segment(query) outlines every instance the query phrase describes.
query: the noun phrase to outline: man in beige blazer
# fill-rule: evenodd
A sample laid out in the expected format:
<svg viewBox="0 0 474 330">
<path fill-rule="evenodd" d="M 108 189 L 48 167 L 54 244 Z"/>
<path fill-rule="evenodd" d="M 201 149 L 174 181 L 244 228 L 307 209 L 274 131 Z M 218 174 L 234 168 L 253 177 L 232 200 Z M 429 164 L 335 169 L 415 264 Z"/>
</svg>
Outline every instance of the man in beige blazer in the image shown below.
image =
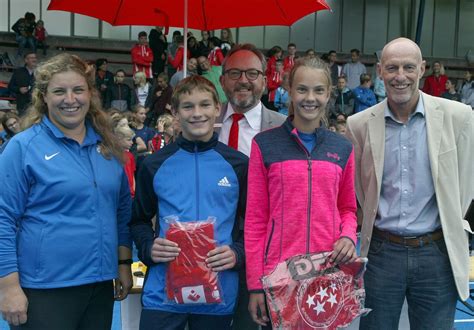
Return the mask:
<svg viewBox="0 0 474 330">
<path fill-rule="evenodd" d="M 406 297 L 411 329 L 452 329 L 457 298 L 467 299 L 469 292 L 468 276 L 469 268 L 468 233 L 471 229 L 463 217 L 473 197 L 474 176 L 473 159 L 473 116 L 470 108 L 460 103 L 430 96 L 419 91 L 419 79 L 424 75 L 425 65 L 419 47 L 409 39 L 399 38 L 388 43 L 383 50 L 381 60 L 377 67 L 379 76 L 383 79 L 387 93 L 387 100 L 349 118 L 346 135 L 354 143 L 356 162 L 356 193 L 363 214 L 361 238 L 361 256 L 369 258 L 365 277 L 366 295 L 366 307 L 373 309 L 360 323 L 360 329 L 397 329 L 402 306 Z"/>
</svg>

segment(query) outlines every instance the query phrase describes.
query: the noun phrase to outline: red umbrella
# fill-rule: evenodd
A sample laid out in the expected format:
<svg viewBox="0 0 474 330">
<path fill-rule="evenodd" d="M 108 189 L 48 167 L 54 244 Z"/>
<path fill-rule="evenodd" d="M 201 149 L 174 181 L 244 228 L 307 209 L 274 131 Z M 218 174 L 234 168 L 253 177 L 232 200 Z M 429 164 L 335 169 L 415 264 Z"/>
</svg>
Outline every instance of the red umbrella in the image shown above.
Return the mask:
<svg viewBox="0 0 474 330">
<path fill-rule="evenodd" d="M 51 0 L 47 10 L 60 10 L 84 15 L 100 19 L 114 25 L 141 25 L 173 27 L 184 27 L 184 35 L 187 35 L 187 27 L 202 30 L 212 30 L 224 28 L 252 26 L 275 25 L 289 26 L 301 18 L 311 13 L 330 8 L 324 0 L 193 0 L 64 0 Z M 186 55 L 184 61 L 183 70 L 186 75 Z M 184 43 L 185 50 L 184 54 L 187 54 L 187 42 Z"/>
<path fill-rule="evenodd" d="M 194 0 L 188 0 L 188 15 L 184 15 L 185 11 L 185 1 L 181 0 L 57 0 L 51 0 L 48 10 L 58 10 L 76 13 L 100 19 L 114 25 L 138 25 L 184 27 L 186 17 L 188 17 L 188 27 L 201 30 L 211 30 L 235 27 L 277 25 L 289 26 L 301 18 L 311 13 L 330 8 L 324 0 Z"/>
</svg>

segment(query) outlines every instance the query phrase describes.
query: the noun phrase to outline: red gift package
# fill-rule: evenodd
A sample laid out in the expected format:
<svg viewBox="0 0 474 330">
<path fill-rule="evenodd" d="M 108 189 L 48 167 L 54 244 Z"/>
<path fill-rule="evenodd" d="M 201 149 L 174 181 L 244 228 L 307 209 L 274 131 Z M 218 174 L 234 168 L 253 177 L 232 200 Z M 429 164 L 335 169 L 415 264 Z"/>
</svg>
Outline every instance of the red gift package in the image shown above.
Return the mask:
<svg viewBox="0 0 474 330">
<path fill-rule="evenodd" d="M 166 234 L 166 239 L 177 243 L 181 251 L 175 260 L 169 262 L 166 277 L 166 290 L 169 301 L 178 304 L 212 304 L 221 302 L 221 295 L 220 286 L 218 282 L 218 274 L 206 266 L 207 253 L 217 247 L 214 238 L 214 220 L 208 220 L 206 221 L 184 222 L 172 221 Z"/>
<path fill-rule="evenodd" d="M 362 259 L 351 264 L 337 265 L 329 262 L 330 252 L 324 253 L 301 255 L 290 258 L 278 264 L 271 274 L 262 277 L 262 281 L 272 322 L 273 329 L 323 329 L 332 330 L 348 326 L 355 318 L 370 311 L 364 308 L 365 292 L 363 285 L 363 275 L 366 261 Z"/>
</svg>

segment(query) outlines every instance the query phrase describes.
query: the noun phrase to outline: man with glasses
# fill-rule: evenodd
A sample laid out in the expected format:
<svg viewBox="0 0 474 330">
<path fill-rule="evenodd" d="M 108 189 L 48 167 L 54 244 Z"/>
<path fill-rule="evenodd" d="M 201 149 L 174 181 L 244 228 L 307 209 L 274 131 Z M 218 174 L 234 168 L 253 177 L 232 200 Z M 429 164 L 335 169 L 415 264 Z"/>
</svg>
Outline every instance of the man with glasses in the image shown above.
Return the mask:
<svg viewBox="0 0 474 330">
<path fill-rule="evenodd" d="M 222 123 L 218 140 L 249 156 L 252 138 L 258 133 L 267 129 L 281 125 L 287 117 L 265 107 L 260 100 L 266 85 L 266 79 L 265 75 L 266 63 L 264 55 L 252 44 L 243 44 L 234 46 L 228 53 L 222 65 L 222 74 L 220 82 L 229 102 L 222 105 L 220 118 L 216 121 Z M 249 295 L 247 289 L 245 271 L 240 271 L 239 278 L 239 296 L 234 318 L 234 330 L 256 330 L 259 326 L 251 319 L 248 308 Z"/>
<path fill-rule="evenodd" d="M 260 100 L 266 85 L 266 78 L 264 74 L 266 65 L 265 59 L 262 53 L 252 44 L 236 45 L 227 55 L 222 66 L 222 74 L 220 81 L 229 102 L 223 105 L 219 122 L 223 122 L 219 134 L 219 141 L 225 143 L 249 156 L 250 152 L 251 141 L 256 134 L 267 129 L 281 125 L 287 117 L 264 107 Z"/>
</svg>

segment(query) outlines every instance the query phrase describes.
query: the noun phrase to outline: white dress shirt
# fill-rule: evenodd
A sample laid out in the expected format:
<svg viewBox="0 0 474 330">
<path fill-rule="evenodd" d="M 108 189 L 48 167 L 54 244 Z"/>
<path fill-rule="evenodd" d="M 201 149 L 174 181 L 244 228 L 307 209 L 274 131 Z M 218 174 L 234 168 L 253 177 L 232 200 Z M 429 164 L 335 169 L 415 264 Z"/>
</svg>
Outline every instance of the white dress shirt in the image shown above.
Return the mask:
<svg viewBox="0 0 474 330">
<path fill-rule="evenodd" d="M 250 156 L 251 143 L 254 136 L 261 131 L 262 111 L 262 105 L 260 101 L 255 107 L 244 113 L 244 117 L 239 122 L 238 150 L 248 156 Z M 232 116 L 235 112 L 230 103 L 228 103 L 221 129 L 219 133 L 219 141 L 227 145 L 228 145 L 229 135 L 233 120 Z"/>
</svg>

